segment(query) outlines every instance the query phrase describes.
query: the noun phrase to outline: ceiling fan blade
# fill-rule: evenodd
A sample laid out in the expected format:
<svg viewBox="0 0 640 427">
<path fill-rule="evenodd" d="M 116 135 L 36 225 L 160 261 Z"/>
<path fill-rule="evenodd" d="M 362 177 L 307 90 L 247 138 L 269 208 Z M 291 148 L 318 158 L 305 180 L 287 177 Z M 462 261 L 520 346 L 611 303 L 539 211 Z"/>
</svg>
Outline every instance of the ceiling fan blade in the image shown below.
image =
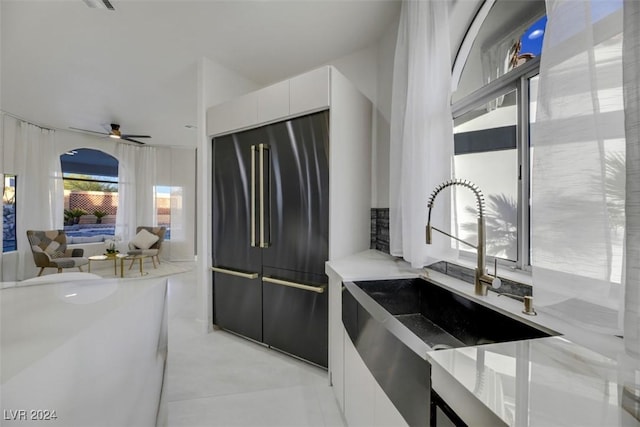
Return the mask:
<svg viewBox="0 0 640 427">
<path fill-rule="evenodd" d="M 138 141 L 134 139 L 129 138 L 124 136 L 123 135 L 120 139 L 136 143 L 142 145 L 147 145 L 144 142 Z"/>
<path fill-rule="evenodd" d="M 73 127 L 69 127 L 69 129 L 71 129 L 84 132 L 92 133 L 102 135 L 108 135 L 110 134 L 105 132 L 101 132 L 90 130 L 77 128 Z"/>
<path fill-rule="evenodd" d="M 124 138 L 151 138 L 151 136 L 149 135 L 142 135 L 126 134 L 122 134 L 121 137 Z"/>
</svg>

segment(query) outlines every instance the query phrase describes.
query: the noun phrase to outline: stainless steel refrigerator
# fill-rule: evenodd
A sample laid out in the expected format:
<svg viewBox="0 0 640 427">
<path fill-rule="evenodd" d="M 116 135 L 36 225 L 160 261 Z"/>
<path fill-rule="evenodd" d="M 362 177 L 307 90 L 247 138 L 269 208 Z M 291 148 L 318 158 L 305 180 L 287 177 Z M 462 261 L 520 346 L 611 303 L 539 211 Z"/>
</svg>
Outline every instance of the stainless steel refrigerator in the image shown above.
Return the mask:
<svg viewBox="0 0 640 427">
<path fill-rule="evenodd" d="M 213 139 L 212 233 L 213 249 L 213 320 L 217 326 L 322 366 L 327 366 L 328 330 L 328 314 L 327 278 L 324 272 L 324 263 L 328 259 L 329 113 L 324 111 L 309 115 Z"/>
</svg>

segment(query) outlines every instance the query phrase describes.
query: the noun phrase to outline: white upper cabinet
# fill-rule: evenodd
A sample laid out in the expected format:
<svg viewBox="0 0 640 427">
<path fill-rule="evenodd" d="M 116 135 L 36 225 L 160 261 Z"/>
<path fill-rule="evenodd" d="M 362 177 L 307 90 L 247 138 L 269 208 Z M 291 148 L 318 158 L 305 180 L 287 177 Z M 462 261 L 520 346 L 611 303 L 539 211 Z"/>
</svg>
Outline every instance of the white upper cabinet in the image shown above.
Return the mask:
<svg viewBox="0 0 640 427">
<path fill-rule="evenodd" d="M 225 133 L 231 130 L 246 128 L 255 125 L 258 121 L 258 95 L 256 91 L 250 93 L 210 108 L 207 113 L 207 134 L 212 135 Z"/>
<path fill-rule="evenodd" d="M 257 99 L 258 123 L 264 123 L 273 121 L 289 115 L 290 82 L 287 80 L 282 82 L 272 85 L 257 91 Z"/>
<path fill-rule="evenodd" d="M 330 106 L 330 67 L 326 66 L 264 88 L 218 105 L 209 108 L 207 112 L 207 135 L 212 136 L 227 133 L 297 116 L 309 112 L 319 111 Z"/>
</svg>

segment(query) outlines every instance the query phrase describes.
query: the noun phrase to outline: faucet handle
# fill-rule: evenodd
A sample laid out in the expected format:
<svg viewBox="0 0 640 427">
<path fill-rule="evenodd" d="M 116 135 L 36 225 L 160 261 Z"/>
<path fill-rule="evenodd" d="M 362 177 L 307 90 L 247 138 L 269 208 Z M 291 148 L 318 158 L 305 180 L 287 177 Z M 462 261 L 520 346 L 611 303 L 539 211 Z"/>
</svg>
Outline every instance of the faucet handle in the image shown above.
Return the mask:
<svg viewBox="0 0 640 427">
<path fill-rule="evenodd" d="M 502 284 L 501 279 L 497 277 L 497 258 L 494 258 L 494 278 L 492 281 L 491 285 L 493 289 L 498 289 L 500 288 Z"/>
</svg>

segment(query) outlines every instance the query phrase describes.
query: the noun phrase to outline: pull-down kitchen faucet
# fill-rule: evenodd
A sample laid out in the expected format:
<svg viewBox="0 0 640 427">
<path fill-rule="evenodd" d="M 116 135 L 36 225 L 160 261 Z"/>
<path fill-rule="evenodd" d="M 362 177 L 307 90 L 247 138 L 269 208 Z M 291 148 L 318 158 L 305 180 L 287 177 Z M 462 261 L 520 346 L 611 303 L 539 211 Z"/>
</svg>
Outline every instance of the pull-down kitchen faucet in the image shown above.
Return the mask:
<svg viewBox="0 0 640 427">
<path fill-rule="evenodd" d="M 475 288 L 474 290 L 476 295 L 487 295 L 488 291 L 488 286 L 492 285 L 495 278 L 486 274 L 485 269 L 485 254 L 486 248 L 484 210 L 485 208 L 484 201 L 484 197 L 480 189 L 475 184 L 466 180 L 457 179 L 453 180 L 449 180 L 437 186 L 428 199 L 428 220 L 426 228 L 426 243 L 431 245 L 432 239 L 432 229 L 469 246 L 476 249 L 477 255 L 477 266 L 475 272 Z M 446 188 L 455 185 L 461 186 L 471 190 L 474 194 L 476 198 L 477 218 L 477 245 L 471 244 L 461 239 L 435 227 L 431 227 L 431 212 L 435 198 L 440 192 Z M 496 283 L 497 287 L 500 284 Z"/>
</svg>

